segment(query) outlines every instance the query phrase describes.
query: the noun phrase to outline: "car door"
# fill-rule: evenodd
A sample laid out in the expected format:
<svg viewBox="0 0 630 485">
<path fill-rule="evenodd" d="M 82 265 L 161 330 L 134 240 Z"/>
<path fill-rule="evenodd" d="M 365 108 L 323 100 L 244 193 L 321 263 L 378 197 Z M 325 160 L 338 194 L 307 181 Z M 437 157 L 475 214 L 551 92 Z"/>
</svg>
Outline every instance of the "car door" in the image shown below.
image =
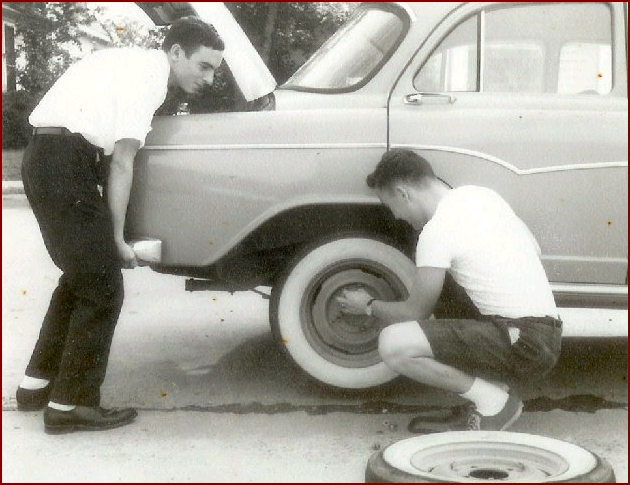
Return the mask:
<svg viewBox="0 0 630 485">
<path fill-rule="evenodd" d="M 623 4 L 602 3 L 520 4 L 501 3 L 497 4 L 467 4 L 451 12 L 420 46 L 393 90 L 390 103 L 390 146 L 416 149 L 433 164 L 438 175 L 453 186 L 476 184 L 491 187 L 500 193 L 532 230 L 541 245 L 545 267 L 551 282 L 615 285 L 627 284 L 627 138 L 628 128 L 626 26 Z"/>
</svg>

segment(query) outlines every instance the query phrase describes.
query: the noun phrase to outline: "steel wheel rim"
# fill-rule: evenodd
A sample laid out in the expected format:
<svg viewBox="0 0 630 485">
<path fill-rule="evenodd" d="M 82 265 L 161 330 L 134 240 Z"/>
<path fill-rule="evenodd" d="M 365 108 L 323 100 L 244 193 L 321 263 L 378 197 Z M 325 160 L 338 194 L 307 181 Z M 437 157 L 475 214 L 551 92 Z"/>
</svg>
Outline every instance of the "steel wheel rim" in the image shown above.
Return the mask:
<svg viewBox="0 0 630 485">
<path fill-rule="evenodd" d="M 354 259 L 329 265 L 312 278 L 304 293 L 300 305 L 300 319 L 303 331 L 311 347 L 321 356 L 331 362 L 345 367 L 360 368 L 378 364 L 381 360 L 377 350 L 378 338 L 382 325 L 376 318 L 365 315 L 343 315 L 336 299 L 344 289 L 363 287 L 374 298 L 386 300 L 396 300 L 407 294 L 405 286 L 398 276 L 385 266 L 374 261 L 362 259 Z"/>
</svg>

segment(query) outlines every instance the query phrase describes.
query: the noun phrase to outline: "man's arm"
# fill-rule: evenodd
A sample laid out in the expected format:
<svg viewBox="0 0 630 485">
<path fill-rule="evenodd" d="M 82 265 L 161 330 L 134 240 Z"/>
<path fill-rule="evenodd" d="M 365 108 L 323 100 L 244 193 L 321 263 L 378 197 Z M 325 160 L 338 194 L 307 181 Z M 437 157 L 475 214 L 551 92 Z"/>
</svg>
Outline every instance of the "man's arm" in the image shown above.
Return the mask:
<svg viewBox="0 0 630 485">
<path fill-rule="evenodd" d="M 419 267 L 407 300 L 399 302 L 389 302 L 381 300 L 376 300 L 370 305 L 372 314 L 380 320 L 387 324 L 417 320 L 423 320 L 429 318 L 441 293 L 444 282 L 446 272 L 445 268 L 425 267 Z M 367 292 L 360 290 L 356 291 L 345 291 L 344 296 L 337 299 L 346 313 L 361 314 L 366 314 L 367 303 L 373 298 Z"/>
<path fill-rule="evenodd" d="M 107 192 L 109 206 L 112 217 L 115 242 L 120 256 L 125 267 L 133 267 L 137 266 L 136 256 L 133 250 L 124 240 L 124 228 L 127 208 L 132 184 L 134 159 L 140 145 L 140 141 L 133 139 L 121 139 L 115 143 L 111 161 Z"/>
</svg>

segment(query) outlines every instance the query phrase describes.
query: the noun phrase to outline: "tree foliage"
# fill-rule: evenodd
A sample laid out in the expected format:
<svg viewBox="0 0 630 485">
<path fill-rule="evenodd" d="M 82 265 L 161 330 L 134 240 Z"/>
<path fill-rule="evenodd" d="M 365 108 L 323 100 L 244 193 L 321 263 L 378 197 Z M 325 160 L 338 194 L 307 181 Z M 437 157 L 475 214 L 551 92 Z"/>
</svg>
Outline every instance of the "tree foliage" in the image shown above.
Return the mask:
<svg viewBox="0 0 630 485">
<path fill-rule="evenodd" d="M 36 2 L 32 3 L 14 2 L 8 2 L 10 6 L 21 13 L 16 23 L 16 33 L 21 39 L 21 44 L 20 50 L 25 62 L 22 68 L 18 70 L 17 75 L 18 82 L 24 90 L 37 97 L 45 93 L 74 60 L 66 46 L 73 44 L 79 47 L 79 26 L 91 24 L 95 20 L 82 2 Z"/>
<path fill-rule="evenodd" d="M 112 47 L 125 47 L 136 46 L 151 49 L 156 49 L 160 48 L 166 28 L 162 26 L 157 26 L 149 27 L 136 21 L 125 19 L 124 22 L 110 17 L 108 15 L 103 7 L 97 7 L 93 12 L 96 21 L 109 38 Z"/>
<path fill-rule="evenodd" d="M 344 2 L 261 2 L 233 3 L 225 3 L 248 36 L 278 82 L 283 84 L 297 69 L 340 25 L 348 16 L 356 4 Z"/>
</svg>

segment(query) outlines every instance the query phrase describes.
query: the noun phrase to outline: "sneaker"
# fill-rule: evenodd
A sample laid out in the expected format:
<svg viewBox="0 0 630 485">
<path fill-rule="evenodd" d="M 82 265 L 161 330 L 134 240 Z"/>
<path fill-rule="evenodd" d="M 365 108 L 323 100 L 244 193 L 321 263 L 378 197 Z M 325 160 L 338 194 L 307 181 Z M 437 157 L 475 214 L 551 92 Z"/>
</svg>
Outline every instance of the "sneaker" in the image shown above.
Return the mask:
<svg viewBox="0 0 630 485">
<path fill-rule="evenodd" d="M 475 410 L 470 413 L 466 425 L 467 430 L 496 431 L 501 431 L 506 429 L 514 423 L 521 415 L 523 407 L 523 402 L 515 396 L 510 394 L 508 399 L 503 409 L 495 415 L 491 416 L 483 416 Z"/>
</svg>

